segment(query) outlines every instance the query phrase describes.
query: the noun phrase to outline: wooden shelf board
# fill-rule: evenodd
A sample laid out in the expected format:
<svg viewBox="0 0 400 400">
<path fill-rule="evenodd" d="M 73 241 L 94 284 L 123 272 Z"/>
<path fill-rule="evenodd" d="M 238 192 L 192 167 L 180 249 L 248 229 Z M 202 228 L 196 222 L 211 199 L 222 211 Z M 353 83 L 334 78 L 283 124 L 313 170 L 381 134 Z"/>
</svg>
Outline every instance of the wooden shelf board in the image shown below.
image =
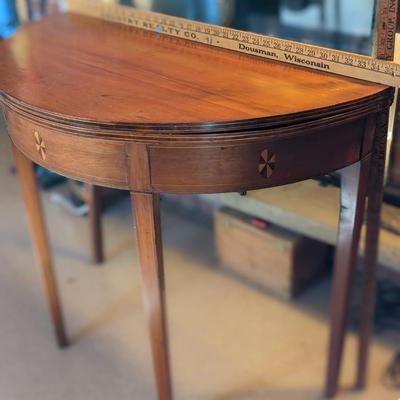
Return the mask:
<svg viewBox="0 0 400 400">
<path fill-rule="evenodd" d="M 235 193 L 212 195 L 203 195 L 208 199 L 214 201 L 218 200 L 219 204 L 228 206 L 271 222 L 303 235 L 334 245 L 336 241 L 339 212 L 339 189 L 331 186 L 323 187 L 317 181 L 310 180 L 294 184 L 273 188 L 248 192 L 247 196 L 241 196 Z M 385 229 L 381 229 L 380 241 L 379 262 L 384 265 L 400 272 L 400 236 Z M 395 215 L 400 214 L 394 207 L 384 205 L 383 215 Z M 361 240 L 360 253 L 364 252 L 364 240 Z M 365 227 L 363 227 L 363 238 L 365 233 Z"/>
</svg>

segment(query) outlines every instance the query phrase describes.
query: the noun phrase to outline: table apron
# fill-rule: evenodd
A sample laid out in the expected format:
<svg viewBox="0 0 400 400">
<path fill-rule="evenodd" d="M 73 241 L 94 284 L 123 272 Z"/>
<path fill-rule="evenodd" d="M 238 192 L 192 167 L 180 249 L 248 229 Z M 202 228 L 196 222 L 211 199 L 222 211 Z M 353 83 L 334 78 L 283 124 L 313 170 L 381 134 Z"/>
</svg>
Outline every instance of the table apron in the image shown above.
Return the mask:
<svg viewBox="0 0 400 400">
<path fill-rule="evenodd" d="M 5 113 L 9 135 L 16 146 L 34 162 L 65 176 L 99 185 L 113 187 L 135 191 L 173 193 L 211 193 L 240 191 L 278 186 L 306 179 L 337 170 L 354 163 L 358 161 L 371 151 L 375 131 L 376 115 L 365 116 L 339 124 L 300 129 L 296 135 L 274 137 L 268 130 L 263 137 L 258 131 L 256 139 L 223 141 L 217 139 L 201 143 L 176 139 L 168 141 L 130 141 L 114 138 L 104 138 L 61 131 L 35 122 L 12 111 L 6 109 Z"/>
</svg>

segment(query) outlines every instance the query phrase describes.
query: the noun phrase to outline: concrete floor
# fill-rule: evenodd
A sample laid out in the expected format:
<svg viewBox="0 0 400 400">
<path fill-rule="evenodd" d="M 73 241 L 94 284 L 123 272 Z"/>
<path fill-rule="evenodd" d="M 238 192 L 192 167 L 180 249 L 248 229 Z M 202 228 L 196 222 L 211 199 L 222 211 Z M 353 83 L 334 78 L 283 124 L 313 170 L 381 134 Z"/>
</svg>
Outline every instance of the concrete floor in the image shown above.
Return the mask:
<svg viewBox="0 0 400 400">
<path fill-rule="evenodd" d="M 131 223 L 128 201 L 120 203 L 105 214 L 104 221 L 107 262 L 101 267 L 92 265 L 89 258 L 89 237 L 86 219 L 73 217 L 45 199 L 45 206 L 56 262 L 56 266 L 69 334 L 73 339 L 72 347 L 60 351 L 55 346 L 39 273 L 35 265 L 16 178 L 8 172 L 13 160 L 6 135 L 0 133 L 0 400 L 110 400 L 156 399 L 148 338 L 141 297 L 141 287 L 134 230 Z M 284 302 L 249 287 L 218 270 L 211 230 L 205 226 L 200 226 L 163 207 L 163 225 L 173 380 L 177 400 L 270 400 L 320 399 L 326 359 L 327 335 L 327 318 L 330 284 L 328 279 L 317 285 L 294 303 Z M 399 392 L 383 388 L 380 383 L 382 372 L 393 355 L 400 335 L 387 333 L 374 339 L 368 391 L 358 393 L 351 390 L 354 373 L 356 342 L 351 334 L 348 339 L 339 399 L 398 399 Z"/>
</svg>

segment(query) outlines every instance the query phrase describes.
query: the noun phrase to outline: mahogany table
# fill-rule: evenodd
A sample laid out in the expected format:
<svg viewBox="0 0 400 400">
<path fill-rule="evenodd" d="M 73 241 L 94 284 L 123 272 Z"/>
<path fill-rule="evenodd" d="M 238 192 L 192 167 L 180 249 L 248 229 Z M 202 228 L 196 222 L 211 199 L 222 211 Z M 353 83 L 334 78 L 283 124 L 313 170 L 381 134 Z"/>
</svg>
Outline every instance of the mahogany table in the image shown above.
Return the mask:
<svg viewBox="0 0 400 400">
<path fill-rule="evenodd" d="M 92 184 L 130 190 L 135 215 L 139 250 L 159 400 L 172 400 L 165 308 L 164 280 L 159 209 L 159 193 L 199 193 L 240 192 L 292 183 L 341 169 L 342 181 L 340 219 L 333 281 L 331 329 L 325 394 L 332 396 L 336 393 L 343 348 L 351 285 L 366 200 L 368 195 L 365 277 L 357 384 L 364 386 L 373 307 L 378 232 L 383 180 L 388 108 L 392 101 L 393 89 L 383 86 L 282 64 L 73 14 L 63 14 L 24 27 L 10 40 L 0 43 L 0 96 L 14 153 L 35 247 L 44 276 L 50 308 L 59 345 L 66 346 L 67 340 L 32 162 L 72 178 Z"/>
</svg>

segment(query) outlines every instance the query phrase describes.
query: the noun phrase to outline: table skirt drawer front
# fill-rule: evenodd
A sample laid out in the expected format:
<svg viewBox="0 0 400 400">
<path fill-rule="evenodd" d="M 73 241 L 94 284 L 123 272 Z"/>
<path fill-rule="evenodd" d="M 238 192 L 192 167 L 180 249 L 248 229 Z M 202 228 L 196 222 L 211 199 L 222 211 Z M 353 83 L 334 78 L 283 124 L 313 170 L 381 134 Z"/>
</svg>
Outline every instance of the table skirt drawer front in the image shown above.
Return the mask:
<svg viewBox="0 0 400 400">
<path fill-rule="evenodd" d="M 128 186 L 125 151 L 123 143 L 111 140 L 94 139 L 87 137 L 61 132 L 56 129 L 44 127 L 14 113 L 6 111 L 6 117 L 9 134 L 14 144 L 29 158 L 36 163 L 48 169 L 74 179 L 116 187 L 124 188 Z"/>
<path fill-rule="evenodd" d="M 365 150 L 363 146 L 367 123 L 365 118 L 330 126 L 308 128 L 286 136 L 283 131 L 278 135 L 266 133 L 264 137 L 255 138 L 250 135 L 236 144 L 234 139 L 210 141 L 204 144 L 187 142 L 187 137 L 166 142 L 145 142 L 142 135 L 140 142 L 128 140 L 99 138 L 100 134 L 87 136 L 62 131 L 57 127 L 49 127 L 33 121 L 6 108 L 5 112 L 9 133 L 15 145 L 29 158 L 36 163 L 68 177 L 83 181 L 117 188 L 148 192 L 193 193 L 210 193 L 240 191 L 277 186 L 316 176 L 336 170 L 358 161 Z"/>
<path fill-rule="evenodd" d="M 238 191 L 277 186 L 316 176 L 342 168 L 360 160 L 365 124 L 365 119 L 339 126 L 323 128 L 294 137 L 276 140 L 265 139 L 257 143 L 205 146 L 172 146 L 158 145 L 150 146 L 149 153 L 151 177 L 151 183 L 153 190 L 161 192 L 183 193 L 196 192 L 221 192 Z"/>
</svg>

